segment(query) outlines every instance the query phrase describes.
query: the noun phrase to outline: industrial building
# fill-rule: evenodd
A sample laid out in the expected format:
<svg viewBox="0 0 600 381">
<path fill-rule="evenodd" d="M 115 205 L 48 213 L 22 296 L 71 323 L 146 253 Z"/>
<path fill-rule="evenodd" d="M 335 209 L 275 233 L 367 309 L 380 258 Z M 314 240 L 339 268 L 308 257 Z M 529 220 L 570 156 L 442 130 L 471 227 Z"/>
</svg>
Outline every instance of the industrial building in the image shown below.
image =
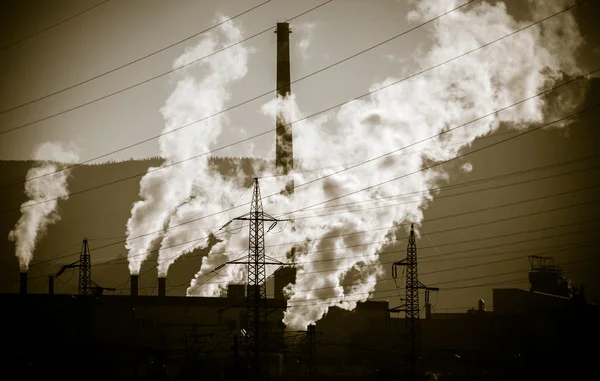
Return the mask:
<svg viewBox="0 0 600 381">
<path fill-rule="evenodd" d="M 27 278 L 22 276 L 22 293 L 1 295 L 3 336 L 2 368 L 22 374 L 26 380 L 60 373 L 62 379 L 172 380 L 203 379 L 229 379 L 244 376 L 248 366 L 242 349 L 249 329 L 246 318 L 247 299 L 244 285 L 230 285 L 226 296 L 212 298 L 164 296 L 165 281 L 159 282 L 159 296 L 138 296 L 136 280 L 131 282 L 131 296 L 106 295 L 27 294 Z M 420 369 L 425 373 L 472 379 L 504 379 L 527 376 L 542 379 L 566 377 L 591 371 L 594 344 L 598 342 L 599 307 L 585 302 L 580 293 L 568 297 L 534 290 L 549 281 L 551 272 L 559 282 L 560 271 L 554 266 L 546 271 L 540 268 L 531 270 L 532 290 L 495 289 L 493 293 L 494 312 L 487 312 L 483 300 L 472 310 L 454 314 L 429 313 L 420 319 L 421 343 Z M 404 318 L 396 318 L 387 301 L 360 302 L 354 312 L 333 308 L 324 318 L 303 332 L 288 331 L 281 321 L 287 302 L 281 289 L 296 277 L 293 268 L 283 268 L 275 274 L 275 297 L 266 299 L 268 340 L 262 359 L 272 379 L 396 379 L 405 373 L 410 357 Z M 537 283 L 542 271 L 546 282 Z"/>
</svg>

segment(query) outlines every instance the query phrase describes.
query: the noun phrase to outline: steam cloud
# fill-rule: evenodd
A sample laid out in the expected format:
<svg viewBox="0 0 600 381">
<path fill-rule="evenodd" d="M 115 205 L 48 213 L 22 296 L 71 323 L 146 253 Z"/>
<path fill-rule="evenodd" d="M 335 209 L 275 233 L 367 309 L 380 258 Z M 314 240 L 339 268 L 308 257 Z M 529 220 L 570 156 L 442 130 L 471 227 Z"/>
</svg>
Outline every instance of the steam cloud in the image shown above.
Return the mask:
<svg viewBox="0 0 600 381">
<path fill-rule="evenodd" d="M 35 160 L 39 161 L 38 165 L 30 169 L 26 176 L 25 193 L 30 199 L 21 205 L 21 215 L 13 230 L 9 231 L 8 240 L 15 242 L 15 253 L 18 259 L 21 271 L 28 271 L 37 243 L 44 235 L 49 224 L 58 222 L 60 218 L 57 209 L 58 199 L 64 200 L 68 199 L 67 179 L 70 173 L 68 169 L 56 172 L 66 167 L 67 164 L 76 162 L 80 159 L 76 154 L 56 143 L 47 142 L 38 147 L 35 154 Z"/>
<path fill-rule="evenodd" d="M 169 267 L 179 256 L 197 247 L 203 247 L 207 242 L 189 245 L 189 241 L 196 238 L 217 220 L 204 219 L 180 227 L 176 226 L 193 218 L 219 211 L 223 205 L 232 202 L 228 197 L 234 197 L 237 188 L 234 181 L 224 181 L 219 173 L 209 168 L 208 155 L 176 165 L 172 165 L 209 150 L 209 146 L 220 135 L 225 116 L 221 114 L 171 134 L 161 136 L 159 141 L 160 155 L 165 159 L 161 171 L 151 167 L 140 183 L 140 195 L 143 199 L 134 204 L 127 225 L 128 240 L 127 245 L 130 274 L 139 274 L 141 266 L 154 242 L 160 241 L 158 276 L 166 276 Z M 247 62 L 250 50 L 241 45 L 237 45 L 187 67 L 161 111 L 166 121 L 163 133 L 219 112 L 230 97 L 229 87 L 247 73 Z M 189 48 L 172 65 L 177 67 L 206 56 L 212 52 L 241 40 L 241 30 L 230 21 L 221 25 L 217 33 L 207 34 L 196 46 Z M 219 22 L 226 20 L 225 16 L 219 16 Z"/>
<path fill-rule="evenodd" d="M 329 165 L 364 161 L 437 134 L 451 127 L 457 126 L 533 95 L 564 77 L 579 72 L 573 57 L 582 40 L 572 13 L 567 13 L 407 81 L 375 93 L 367 99 L 348 103 L 334 115 L 294 123 L 294 156 L 304 169 L 320 168 Z M 328 203 L 326 211 L 319 207 L 294 214 L 294 229 L 288 228 L 266 236 L 267 254 L 278 259 L 298 263 L 296 283 L 286 289 L 289 299 L 283 322 L 290 329 L 302 329 L 323 317 L 332 306 L 353 310 L 358 302 L 366 300 L 375 289 L 377 278 L 383 273 L 378 256 L 382 248 L 394 242 L 394 232 L 373 229 L 407 221 L 415 222 L 417 228 L 423 217 L 422 210 L 435 195 L 426 194 L 405 199 L 413 202 L 360 211 L 360 203 L 372 201 L 383 206 L 381 198 L 423 190 L 449 175 L 440 169 L 425 171 Z M 425 150 L 426 154 L 405 156 L 392 155 L 297 189 L 292 198 L 277 195 L 288 180 L 281 178 L 266 178 L 260 183 L 263 196 L 276 194 L 264 200 L 264 210 L 274 216 L 343 195 L 421 169 L 425 160 L 441 161 L 455 157 L 460 149 L 479 137 L 494 131 L 503 123 L 518 129 L 544 120 L 544 99 L 535 98 L 523 104 L 420 144 L 412 149 Z M 418 67 L 426 69 L 528 25 L 531 21 L 516 21 L 507 11 L 505 4 L 479 2 L 441 18 L 432 28 L 433 47 L 415 59 Z M 245 266 L 230 266 L 216 273 L 210 272 L 218 265 L 242 255 L 248 239 L 246 227 L 237 234 L 220 235 L 223 241 L 213 247 L 187 292 L 191 296 L 217 296 L 228 284 L 244 280 Z M 458 5 L 458 1 L 418 1 L 408 17 L 412 21 L 428 20 Z M 565 6 L 565 1 L 539 7 L 532 2 L 533 21 L 548 16 Z M 295 186 L 336 171 L 340 167 L 294 175 Z M 280 98 L 265 104 L 262 111 L 274 118 Z M 293 108 L 287 120 L 298 120 L 304 116 L 291 96 Z M 376 90 L 396 80 L 390 78 L 372 85 L 370 91 Z M 205 184 L 204 191 L 215 188 L 214 184 Z M 271 275 L 276 268 L 270 265 L 266 275 Z M 249 193 L 240 203 L 250 202 Z M 360 234 L 346 235 L 356 231 L 368 231 Z M 346 236 L 323 239 L 342 234 Z M 293 252 L 291 242 L 296 242 Z"/>
</svg>

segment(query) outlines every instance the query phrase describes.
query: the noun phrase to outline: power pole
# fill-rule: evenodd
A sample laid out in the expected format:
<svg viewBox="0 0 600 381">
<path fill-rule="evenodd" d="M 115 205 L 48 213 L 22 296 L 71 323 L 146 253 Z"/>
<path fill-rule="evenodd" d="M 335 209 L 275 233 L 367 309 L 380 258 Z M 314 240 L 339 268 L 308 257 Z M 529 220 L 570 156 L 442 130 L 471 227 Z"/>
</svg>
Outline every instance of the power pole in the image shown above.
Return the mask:
<svg viewBox="0 0 600 381">
<path fill-rule="evenodd" d="M 230 221 L 221 228 L 222 229 L 235 220 L 249 221 L 249 253 L 246 261 L 232 261 L 227 264 L 248 264 L 247 291 L 247 353 L 254 379 L 263 379 L 263 372 L 268 369 L 261 366 L 262 354 L 265 350 L 268 338 L 267 321 L 268 309 L 266 305 L 266 265 L 285 265 L 281 262 L 270 258 L 268 263 L 266 260 L 264 241 L 264 222 L 271 222 L 268 232 L 280 221 L 289 221 L 285 219 L 277 219 L 265 213 L 264 214 L 258 178 L 254 178 L 254 188 L 250 213 L 245 214 Z"/>
<path fill-rule="evenodd" d="M 403 309 L 395 308 L 393 312 L 404 311 L 405 313 L 406 336 L 408 343 L 410 358 L 410 371 L 411 377 L 415 377 L 419 367 L 421 352 L 420 308 L 419 305 L 419 289 L 426 289 L 426 302 L 429 303 L 429 290 L 438 290 L 438 288 L 428 287 L 418 280 L 418 266 L 416 241 L 414 231 L 414 224 L 411 224 L 411 228 L 407 248 L 407 257 L 400 261 L 393 263 L 392 272 L 392 277 L 397 278 L 397 266 L 406 266 L 406 295 L 405 304 Z"/>
<path fill-rule="evenodd" d="M 91 262 L 90 253 L 87 238 L 83 238 L 82 247 L 80 255 L 79 266 L 79 295 L 90 295 L 92 292 Z"/>
</svg>

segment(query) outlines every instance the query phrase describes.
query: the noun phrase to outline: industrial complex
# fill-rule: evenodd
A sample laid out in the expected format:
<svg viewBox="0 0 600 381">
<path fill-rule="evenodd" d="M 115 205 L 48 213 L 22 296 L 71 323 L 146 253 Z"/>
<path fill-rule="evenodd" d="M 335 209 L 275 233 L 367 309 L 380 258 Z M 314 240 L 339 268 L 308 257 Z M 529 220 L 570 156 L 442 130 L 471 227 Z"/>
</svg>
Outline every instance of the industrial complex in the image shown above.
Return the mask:
<svg viewBox="0 0 600 381">
<path fill-rule="evenodd" d="M 158 278 L 158 295 L 142 295 L 138 288 L 138 275 L 131 275 L 128 295 L 114 295 L 93 281 L 92 256 L 86 238 L 82 242 L 80 258 L 48 277 L 48 293 L 33 293 L 28 290 L 28 272 L 21 271 L 20 293 L 0 294 L 2 333 L 2 369 L 17 379 L 138 380 L 405 380 L 446 380 L 578 379 L 595 373 L 593 367 L 599 335 L 600 307 L 587 301 L 584 287 L 571 285 L 550 256 L 530 256 L 529 289 L 501 288 L 493 289 L 493 309 L 487 309 L 485 300 L 473 300 L 473 308 L 453 313 L 434 313 L 429 296 L 439 290 L 435 285 L 425 285 L 419 279 L 416 232 L 411 227 L 405 258 L 392 264 L 394 279 L 403 270 L 405 292 L 401 306 L 391 305 L 386 300 L 366 300 L 350 311 L 333 306 L 322 319 L 300 331 L 289 330 L 282 322 L 289 301 L 284 288 L 297 279 L 294 264 L 274 261 L 265 254 L 265 229 L 281 221 L 263 210 L 259 180 L 255 178 L 250 212 L 235 219 L 247 222 L 249 230 L 248 257 L 228 264 L 247 265 L 247 281 L 243 284 L 230 284 L 221 297 L 167 296 L 167 278 Z M 291 94 L 289 39 L 291 31 L 288 23 L 277 23 L 277 95 L 284 99 Z M 276 123 L 277 168 L 279 175 L 285 176 L 292 171 L 294 162 L 291 126 L 279 112 Z M 72 295 L 55 293 L 54 280 L 67 269 L 77 269 L 79 279 L 79 293 Z M 270 282 L 274 281 L 274 297 L 266 296 L 266 265 L 279 265 Z M 295 191 L 291 180 L 281 192 L 288 195 Z"/>
</svg>

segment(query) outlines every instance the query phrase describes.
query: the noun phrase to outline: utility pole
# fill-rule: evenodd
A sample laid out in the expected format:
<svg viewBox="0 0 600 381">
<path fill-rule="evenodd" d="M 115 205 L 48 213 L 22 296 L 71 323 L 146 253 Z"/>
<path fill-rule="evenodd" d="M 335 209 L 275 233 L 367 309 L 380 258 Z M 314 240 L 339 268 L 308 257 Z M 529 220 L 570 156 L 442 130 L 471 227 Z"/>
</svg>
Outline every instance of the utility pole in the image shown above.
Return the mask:
<svg viewBox="0 0 600 381">
<path fill-rule="evenodd" d="M 405 305 L 403 309 L 397 308 L 393 309 L 395 312 L 400 311 L 405 311 L 405 318 L 406 332 L 410 357 L 410 371 L 411 377 L 415 377 L 419 367 L 421 347 L 420 312 L 419 303 L 419 289 L 426 289 L 426 303 L 429 303 L 429 290 L 439 290 L 438 288 L 428 287 L 418 280 L 418 273 L 417 250 L 414 229 L 414 224 L 411 224 L 411 228 L 407 248 L 407 257 L 400 261 L 393 263 L 392 270 L 392 275 L 395 280 L 397 277 L 397 266 L 406 266 L 406 294 Z"/>
<path fill-rule="evenodd" d="M 263 373 L 268 369 L 261 366 L 262 354 L 266 349 L 266 344 L 268 339 L 267 320 L 268 309 L 266 305 L 266 265 L 284 265 L 282 262 L 269 258 L 270 262 L 266 261 L 264 238 L 264 222 L 271 222 L 268 232 L 280 221 L 290 221 L 286 219 L 277 219 L 265 213 L 264 214 L 258 178 L 254 178 L 254 188 L 250 212 L 234 219 L 225 224 L 222 229 L 235 220 L 249 221 L 249 253 L 246 261 L 232 261 L 227 264 L 248 264 L 247 291 L 247 354 L 255 381 L 263 378 Z M 215 269 L 216 270 L 225 264 Z"/>
</svg>

